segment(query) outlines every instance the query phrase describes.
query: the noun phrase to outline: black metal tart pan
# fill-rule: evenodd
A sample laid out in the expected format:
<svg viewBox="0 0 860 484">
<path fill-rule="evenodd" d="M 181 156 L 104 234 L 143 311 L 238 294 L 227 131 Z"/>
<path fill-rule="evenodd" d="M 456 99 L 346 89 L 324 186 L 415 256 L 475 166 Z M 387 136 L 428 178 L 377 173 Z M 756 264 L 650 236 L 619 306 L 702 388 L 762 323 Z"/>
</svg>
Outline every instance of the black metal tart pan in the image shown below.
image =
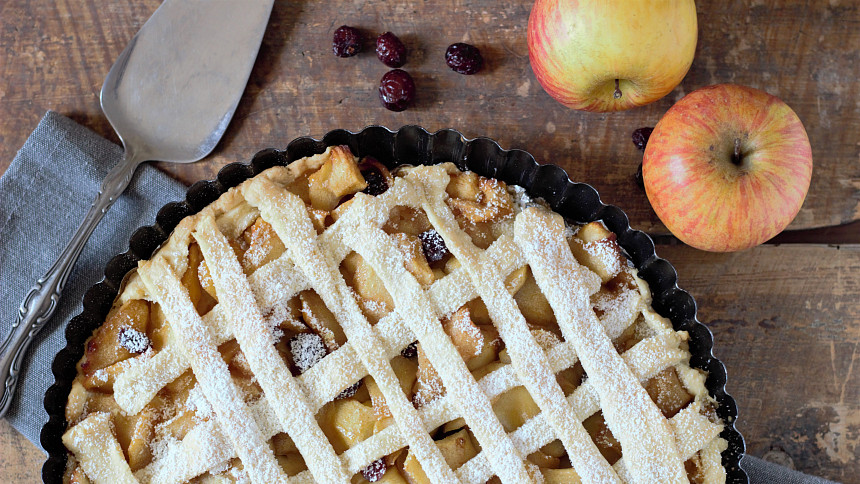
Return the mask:
<svg viewBox="0 0 860 484">
<path fill-rule="evenodd" d="M 725 390 L 726 368 L 712 353 L 713 337 L 708 328 L 698 321 L 696 303 L 690 294 L 677 286 L 677 273 L 669 262 L 656 256 L 653 240 L 645 233 L 630 228 L 627 216 L 620 208 L 602 203 L 596 190 L 587 184 L 572 182 L 564 170 L 557 166 L 538 164 L 532 155 L 522 150 L 504 150 L 493 140 L 486 138 L 466 139 L 459 131 L 447 129 L 431 133 L 418 126 L 405 126 L 396 131 L 380 126 L 370 126 L 358 132 L 333 130 L 320 139 L 303 137 L 293 140 L 285 150 L 268 149 L 258 152 L 250 161 L 228 164 L 220 170 L 215 180 L 198 182 L 188 189 L 185 201 L 168 203 L 158 212 L 154 225 L 141 227 L 130 237 L 129 250 L 111 259 L 106 266 L 104 279 L 92 287 L 84 296 L 82 313 L 70 320 L 65 333 L 67 344 L 56 356 L 51 367 L 56 381 L 46 392 L 43 404 L 50 417 L 41 432 L 41 443 L 49 456 L 42 469 L 44 483 L 61 483 L 68 455 L 60 438 L 66 429 L 65 407 L 72 381 L 76 375 L 76 364 L 83 355 L 85 341 L 104 320 L 121 287 L 124 276 L 137 266 L 137 261 L 149 259 L 182 218 L 197 212 L 232 187 L 274 165 L 284 165 L 303 157 L 323 152 L 330 145 L 348 145 L 357 156 L 372 156 L 389 167 L 405 164 L 431 164 L 453 162 L 461 169 L 466 169 L 524 187 L 531 197 L 543 197 L 559 214 L 578 224 L 600 219 L 617 236 L 617 240 L 653 292 L 653 308 L 671 320 L 676 329 L 690 333 L 691 366 L 707 371 L 706 387 L 719 404 L 717 412 L 727 425 L 721 436 L 728 441 L 728 449 L 721 454 L 730 483 L 748 483 L 748 477 L 738 463 L 746 450 L 743 436 L 733 427 L 738 411 L 734 400 Z"/>
</svg>

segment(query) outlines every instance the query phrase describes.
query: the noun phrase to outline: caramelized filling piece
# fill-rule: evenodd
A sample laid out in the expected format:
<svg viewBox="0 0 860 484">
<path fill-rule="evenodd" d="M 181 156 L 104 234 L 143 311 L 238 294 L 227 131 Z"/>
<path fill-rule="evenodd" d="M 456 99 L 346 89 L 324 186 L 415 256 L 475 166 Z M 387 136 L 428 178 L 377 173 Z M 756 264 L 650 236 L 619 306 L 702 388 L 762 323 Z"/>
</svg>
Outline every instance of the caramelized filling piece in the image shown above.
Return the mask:
<svg viewBox="0 0 860 484">
<path fill-rule="evenodd" d="M 599 412 L 584 420 L 583 425 L 590 435 L 601 453 L 606 460 L 611 465 L 618 461 L 622 455 L 620 443 L 616 440 L 611 431 L 606 424 L 602 412 Z"/>
<path fill-rule="evenodd" d="M 671 418 L 692 402 L 694 396 L 687 392 L 679 378 L 677 372 L 674 367 L 669 367 L 664 370 L 646 382 L 644 386 L 646 390 L 666 418 Z"/>
</svg>

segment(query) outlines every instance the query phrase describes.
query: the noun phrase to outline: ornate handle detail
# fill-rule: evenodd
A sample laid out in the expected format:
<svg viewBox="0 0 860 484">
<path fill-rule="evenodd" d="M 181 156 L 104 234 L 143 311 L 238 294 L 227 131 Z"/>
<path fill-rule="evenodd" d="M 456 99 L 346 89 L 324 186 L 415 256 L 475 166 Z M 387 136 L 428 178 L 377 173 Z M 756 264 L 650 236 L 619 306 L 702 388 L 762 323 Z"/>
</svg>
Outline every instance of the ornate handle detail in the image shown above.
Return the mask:
<svg viewBox="0 0 860 484">
<path fill-rule="evenodd" d="M 142 160 L 126 152 L 122 160 L 108 174 L 102 184 L 99 192 L 81 224 L 57 260 L 44 276 L 39 279 L 28 293 L 21 305 L 9 336 L 0 345 L 0 378 L 3 384 L 0 400 L 0 417 L 3 417 L 11 405 L 20 372 L 24 354 L 39 331 L 44 327 L 56 310 L 62 292 L 73 267 L 91 234 L 105 214 L 128 185 L 137 167 Z"/>
</svg>

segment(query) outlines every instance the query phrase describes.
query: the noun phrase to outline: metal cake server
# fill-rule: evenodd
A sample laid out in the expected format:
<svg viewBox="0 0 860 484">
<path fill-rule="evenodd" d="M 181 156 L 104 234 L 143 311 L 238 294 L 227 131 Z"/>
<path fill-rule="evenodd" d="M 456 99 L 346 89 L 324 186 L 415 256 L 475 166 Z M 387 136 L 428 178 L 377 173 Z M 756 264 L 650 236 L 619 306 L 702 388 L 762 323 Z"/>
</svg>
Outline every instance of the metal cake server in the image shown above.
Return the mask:
<svg viewBox="0 0 860 484">
<path fill-rule="evenodd" d="M 24 354 L 37 334 L 54 313 L 66 281 L 86 242 L 103 216 L 128 185 L 138 165 L 148 160 L 187 163 L 199 160 L 211 152 L 223 134 L 237 106 L 246 85 L 266 28 L 274 0 L 165 0 L 134 37 L 110 69 L 100 92 L 102 110 L 122 141 L 124 152 L 123 159 L 107 175 L 88 213 L 57 261 L 29 292 L 20 307 L 10 335 L 0 346 L 0 378 L 3 384 L 0 400 L 0 418 L 10 409 Z"/>
</svg>

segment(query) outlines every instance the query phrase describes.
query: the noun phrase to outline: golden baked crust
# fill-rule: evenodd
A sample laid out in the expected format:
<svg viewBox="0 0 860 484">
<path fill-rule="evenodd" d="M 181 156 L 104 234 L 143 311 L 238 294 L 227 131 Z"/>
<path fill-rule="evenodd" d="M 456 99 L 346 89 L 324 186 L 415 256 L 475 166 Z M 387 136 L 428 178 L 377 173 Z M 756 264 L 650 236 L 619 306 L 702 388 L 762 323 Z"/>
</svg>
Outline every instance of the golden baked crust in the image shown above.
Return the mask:
<svg viewBox="0 0 860 484">
<path fill-rule="evenodd" d="M 324 153 L 270 169 L 232 189 L 197 214 L 183 220 L 156 254 L 130 275 L 105 322 L 88 341 L 65 411 L 70 428 L 62 438 L 71 455 L 66 480 L 73 482 L 409 482 L 723 482 L 721 423 L 704 384 L 705 374 L 689 366 L 688 337 L 651 309 L 649 289 L 625 258 L 612 233 L 597 222 L 576 228 L 517 188 L 445 165 L 400 168 L 394 175 L 372 159 L 357 160 L 346 147 L 332 147 Z"/>
</svg>

